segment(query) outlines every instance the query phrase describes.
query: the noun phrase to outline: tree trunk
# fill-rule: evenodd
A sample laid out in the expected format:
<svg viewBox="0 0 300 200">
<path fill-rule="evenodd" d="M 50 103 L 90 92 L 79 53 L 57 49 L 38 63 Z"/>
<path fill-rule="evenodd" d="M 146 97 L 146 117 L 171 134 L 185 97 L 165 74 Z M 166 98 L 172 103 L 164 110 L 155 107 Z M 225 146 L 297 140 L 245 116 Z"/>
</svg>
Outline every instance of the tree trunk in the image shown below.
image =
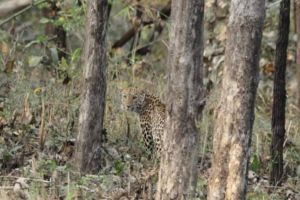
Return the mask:
<svg viewBox="0 0 300 200">
<path fill-rule="evenodd" d="M 295 8 L 296 12 L 294 13 L 295 15 L 295 19 L 297 39 L 297 56 L 296 60 L 297 76 L 297 105 L 300 110 L 300 0 L 295 0 Z"/>
<path fill-rule="evenodd" d="M 286 83 L 285 78 L 287 55 L 287 51 L 289 35 L 290 0 L 285 0 L 280 2 L 280 9 L 278 31 L 278 38 L 276 43 L 275 64 L 274 84 L 273 93 L 273 98 L 272 121 L 272 133 L 271 154 L 271 163 L 272 161 L 270 176 L 270 185 L 280 185 L 282 181 L 283 175 L 283 146 L 285 134 L 285 116 L 286 94 Z"/>
<path fill-rule="evenodd" d="M 106 67 L 107 63 L 106 58 L 106 41 L 105 43 L 108 18 L 108 4 L 107 0 L 91 0 L 87 2 L 88 5 L 87 12 L 85 58 L 85 77 L 80 110 L 79 123 L 79 132 L 77 140 L 76 153 L 76 162 L 80 171 L 83 173 L 97 173 L 101 166 L 100 162 L 101 154 L 101 140 L 103 125 L 105 105 L 106 83 Z"/>
<path fill-rule="evenodd" d="M 238 0 L 233 0 L 231 3 L 230 14 L 228 26 L 228 34 L 225 57 L 225 63 L 219 103 L 216 112 L 216 117 L 214 131 L 213 149 L 214 151 L 208 189 L 208 200 L 238 200 L 245 199 L 247 186 L 247 178 L 248 164 L 253 123 L 254 119 L 254 107 L 256 92 L 259 80 L 258 73 L 262 33 L 265 15 L 265 0 L 252 0 L 248 1 Z"/>
<path fill-rule="evenodd" d="M 198 133 L 195 123 L 201 116 L 203 105 L 203 83 L 202 85 L 203 69 L 202 57 L 203 51 L 203 24 L 204 0 L 172 0 L 171 26 L 168 61 L 168 75 L 167 110 L 166 127 L 163 142 L 163 148 L 161 158 L 158 187 L 156 197 L 157 200 L 181 199 L 188 199 L 188 195 L 194 195 L 190 191 L 196 182 L 197 172 L 195 168 L 197 159 Z"/>
</svg>

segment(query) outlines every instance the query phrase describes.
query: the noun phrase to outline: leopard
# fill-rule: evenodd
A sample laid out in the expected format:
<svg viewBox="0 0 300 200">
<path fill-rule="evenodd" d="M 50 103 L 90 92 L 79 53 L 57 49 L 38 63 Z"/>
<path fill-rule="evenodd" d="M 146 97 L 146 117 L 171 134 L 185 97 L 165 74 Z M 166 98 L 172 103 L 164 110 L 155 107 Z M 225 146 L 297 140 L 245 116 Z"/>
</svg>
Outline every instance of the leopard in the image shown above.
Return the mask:
<svg viewBox="0 0 300 200">
<path fill-rule="evenodd" d="M 165 126 L 166 108 L 165 104 L 157 96 L 153 95 L 146 90 L 137 88 L 127 88 L 122 90 L 121 95 L 122 93 L 122 101 L 121 105 L 122 109 L 127 111 L 136 113 L 138 115 L 139 121 L 144 143 L 147 149 L 152 153 L 154 153 L 159 157 L 162 147 L 162 142 Z"/>
</svg>

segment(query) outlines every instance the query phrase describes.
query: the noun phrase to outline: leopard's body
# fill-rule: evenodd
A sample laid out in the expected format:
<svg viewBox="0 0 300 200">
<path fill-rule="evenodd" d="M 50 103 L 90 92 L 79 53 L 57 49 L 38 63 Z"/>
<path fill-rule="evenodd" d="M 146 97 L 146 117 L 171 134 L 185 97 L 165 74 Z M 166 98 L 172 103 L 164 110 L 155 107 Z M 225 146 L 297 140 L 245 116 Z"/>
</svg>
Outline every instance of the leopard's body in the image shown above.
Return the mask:
<svg viewBox="0 0 300 200">
<path fill-rule="evenodd" d="M 134 88 L 130 88 L 122 90 L 122 107 L 127 110 L 133 112 L 137 113 L 139 117 L 140 125 L 142 131 L 144 142 L 147 148 L 152 152 L 154 151 L 159 154 L 161 150 L 162 141 L 162 137 L 164 132 L 165 122 L 165 112 L 166 114 L 165 104 L 161 102 L 161 100 L 157 97 L 148 93 L 147 91 Z"/>
</svg>

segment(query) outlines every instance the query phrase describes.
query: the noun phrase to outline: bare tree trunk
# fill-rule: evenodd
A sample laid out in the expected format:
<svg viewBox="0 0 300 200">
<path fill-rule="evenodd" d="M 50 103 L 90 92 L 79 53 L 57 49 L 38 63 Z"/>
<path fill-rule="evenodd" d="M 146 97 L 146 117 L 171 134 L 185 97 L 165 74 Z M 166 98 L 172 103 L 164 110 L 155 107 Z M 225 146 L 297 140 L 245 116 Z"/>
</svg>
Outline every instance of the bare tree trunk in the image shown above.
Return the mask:
<svg viewBox="0 0 300 200">
<path fill-rule="evenodd" d="M 76 162 L 80 171 L 83 173 L 96 173 L 101 167 L 100 161 L 101 155 L 101 140 L 103 125 L 105 105 L 106 83 L 106 41 L 105 43 L 108 18 L 108 12 L 109 8 L 107 0 L 92 0 L 88 1 L 86 29 L 85 66 L 85 78 L 82 96 L 79 120 L 79 132 L 77 140 L 76 153 Z"/>
<path fill-rule="evenodd" d="M 241 0 L 233 0 L 231 3 L 230 14 L 228 26 L 228 35 L 226 47 L 225 60 L 220 100 L 216 112 L 216 117 L 214 131 L 213 149 L 214 151 L 211 172 L 209 180 L 208 195 L 208 200 L 240 200 L 246 198 L 248 164 L 253 123 L 254 119 L 254 107 L 256 92 L 259 80 L 258 77 L 258 71 L 262 33 L 265 15 L 265 0 L 251 0 L 247 1 Z"/>
<path fill-rule="evenodd" d="M 197 172 L 195 169 L 197 157 L 198 137 L 198 132 L 195 123 L 201 116 L 203 104 L 203 86 L 202 82 L 203 74 L 203 65 L 202 61 L 203 47 L 203 24 L 204 0 L 173 0 L 172 5 L 170 39 L 168 62 L 168 74 L 167 111 L 166 128 L 163 140 L 163 148 L 161 158 L 158 187 L 156 197 L 157 200 L 181 199 L 188 199 L 189 195 L 193 195 L 190 191 L 192 186 L 196 183 Z"/>
<path fill-rule="evenodd" d="M 272 141 L 270 151 L 271 149 L 271 163 L 272 161 L 270 176 L 270 185 L 280 185 L 282 181 L 283 175 L 283 146 L 285 134 L 285 116 L 286 94 L 286 83 L 285 78 L 287 55 L 287 51 L 289 35 L 290 9 L 290 0 L 285 0 L 280 2 L 280 9 L 278 31 L 278 37 L 276 45 L 275 62 L 274 86 L 273 91 L 273 97 L 272 120 Z"/>
<path fill-rule="evenodd" d="M 297 11 L 293 14 L 295 14 L 295 19 L 297 39 L 297 56 L 296 60 L 297 74 L 297 105 L 300 110 L 300 0 L 295 0 L 295 11 Z"/>
</svg>

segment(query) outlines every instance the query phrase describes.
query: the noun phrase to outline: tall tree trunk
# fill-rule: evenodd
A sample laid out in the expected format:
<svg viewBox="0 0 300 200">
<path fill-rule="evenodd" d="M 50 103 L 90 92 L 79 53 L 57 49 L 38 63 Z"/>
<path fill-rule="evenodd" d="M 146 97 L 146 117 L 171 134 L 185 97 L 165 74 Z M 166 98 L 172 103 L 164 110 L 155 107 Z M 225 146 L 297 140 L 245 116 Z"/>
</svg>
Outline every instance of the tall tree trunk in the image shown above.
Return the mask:
<svg viewBox="0 0 300 200">
<path fill-rule="evenodd" d="M 297 74 L 297 105 L 300 110 L 300 0 L 295 0 L 295 11 L 297 11 L 293 14 L 295 14 L 295 19 L 297 39 L 297 56 L 296 60 Z"/>
<path fill-rule="evenodd" d="M 283 146 L 285 134 L 285 116 L 286 94 L 286 83 L 285 78 L 287 55 L 287 51 L 289 34 L 290 0 L 283 0 L 280 4 L 280 9 L 278 31 L 278 36 L 276 44 L 275 63 L 274 85 L 273 92 L 273 97 L 272 120 L 272 141 L 270 150 L 271 152 L 271 163 L 272 161 L 270 176 L 270 185 L 280 185 L 282 181 L 283 175 Z"/>
<path fill-rule="evenodd" d="M 79 132 L 77 140 L 76 153 L 76 162 L 80 171 L 83 173 L 97 173 L 101 167 L 100 163 L 101 153 L 101 140 L 103 125 L 105 105 L 106 83 L 106 67 L 107 63 L 106 58 L 106 34 L 108 19 L 108 12 L 109 8 L 107 0 L 91 0 L 86 2 L 88 3 L 87 13 L 85 59 L 85 77 L 81 103 L 79 121 Z"/>
<path fill-rule="evenodd" d="M 211 172 L 209 180 L 208 195 L 208 200 L 238 200 L 245 199 L 247 187 L 247 178 L 248 164 L 253 123 L 254 119 L 254 107 L 256 92 L 259 80 L 258 77 L 258 71 L 262 33 L 265 15 L 265 0 L 251 0 L 247 1 L 241 0 L 231 0 L 230 14 L 228 26 L 228 34 L 225 57 L 225 63 L 221 90 L 221 94 L 217 110 L 214 131 L 213 149 L 214 151 Z"/>
<path fill-rule="evenodd" d="M 203 86 L 202 82 L 203 72 L 203 63 L 202 59 L 203 49 L 203 24 L 204 0 L 172 0 L 171 26 L 168 61 L 168 74 L 167 111 L 166 128 L 163 140 L 163 148 L 161 158 L 158 187 L 156 197 L 157 200 L 181 199 L 188 199 L 191 187 L 196 181 L 197 172 L 195 168 L 198 143 L 198 132 L 195 123 L 201 116 L 203 104 Z"/>
</svg>

